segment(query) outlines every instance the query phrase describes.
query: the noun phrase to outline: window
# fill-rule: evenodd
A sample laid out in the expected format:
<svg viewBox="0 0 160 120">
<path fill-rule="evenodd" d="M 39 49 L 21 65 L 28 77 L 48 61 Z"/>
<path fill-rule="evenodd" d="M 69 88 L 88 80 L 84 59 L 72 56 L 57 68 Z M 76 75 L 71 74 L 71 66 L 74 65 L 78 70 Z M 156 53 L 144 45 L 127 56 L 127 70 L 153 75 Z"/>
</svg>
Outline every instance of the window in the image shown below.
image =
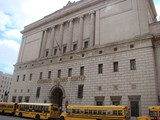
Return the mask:
<svg viewBox="0 0 160 120">
<path fill-rule="evenodd" d="M 84 85 L 78 85 L 78 98 L 83 98 L 83 89 Z"/>
<path fill-rule="evenodd" d="M 42 77 L 43 72 L 40 72 L 39 80 L 40 79 L 41 81 Z"/>
<path fill-rule="evenodd" d="M 85 41 L 84 44 L 84 49 L 88 48 L 88 41 Z"/>
<path fill-rule="evenodd" d="M 103 64 L 99 64 L 98 67 L 98 73 L 101 74 L 103 73 Z"/>
<path fill-rule="evenodd" d="M 48 71 L 48 79 L 52 78 L 51 77 L 51 71 Z"/>
<path fill-rule="evenodd" d="M 74 52 L 77 48 L 77 44 L 74 44 L 73 46 L 73 50 Z"/>
<path fill-rule="evenodd" d="M 113 105 L 120 105 L 121 100 L 122 96 L 110 96 L 112 106 Z"/>
<path fill-rule="evenodd" d="M 12 96 L 12 102 L 16 102 L 16 96 Z"/>
<path fill-rule="evenodd" d="M 23 75 L 23 81 L 25 81 L 25 75 Z"/>
<path fill-rule="evenodd" d="M 58 54 L 57 53 L 57 48 L 55 48 L 54 51 L 54 55 Z"/>
<path fill-rule="evenodd" d="M 32 73 L 30 73 L 29 80 L 32 80 Z"/>
<path fill-rule="evenodd" d="M 103 106 L 104 102 L 105 96 L 95 96 L 95 105 L 98 106 Z"/>
<path fill-rule="evenodd" d="M 134 48 L 134 44 L 132 44 L 131 43 L 130 48 Z"/>
<path fill-rule="evenodd" d="M 136 60 L 135 59 L 131 59 L 130 62 L 130 70 L 136 70 Z"/>
<path fill-rule="evenodd" d="M 69 68 L 68 71 L 68 77 L 71 77 L 72 75 L 72 68 Z"/>
<path fill-rule="evenodd" d="M 80 69 L 80 75 L 84 75 L 84 66 L 81 66 Z"/>
<path fill-rule="evenodd" d="M 36 97 L 39 98 L 40 94 L 40 91 L 41 87 L 37 87 Z"/>
<path fill-rule="evenodd" d="M 25 96 L 25 102 L 29 102 L 30 96 Z"/>
<path fill-rule="evenodd" d="M 58 70 L 57 77 L 60 78 L 61 76 L 61 70 Z"/>
<path fill-rule="evenodd" d="M 17 83 L 19 80 L 19 74 L 17 77 Z"/>
<path fill-rule="evenodd" d="M 50 50 L 46 50 L 45 55 L 45 57 L 48 57 L 49 51 Z"/>
<path fill-rule="evenodd" d="M 18 102 L 22 102 L 22 100 L 23 96 L 19 96 L 18 98 Z"/>
<path fill-rule="evenodd" d="M 113 64 L 114 72 L 118 72 L 118 62 L 114 62 Z"/>
<path fill-rule="evenodd" d="M 67 47 L 65 45 L 63 48 L 63 53 L 67 53 L 66 52 Z"/>
</svg>

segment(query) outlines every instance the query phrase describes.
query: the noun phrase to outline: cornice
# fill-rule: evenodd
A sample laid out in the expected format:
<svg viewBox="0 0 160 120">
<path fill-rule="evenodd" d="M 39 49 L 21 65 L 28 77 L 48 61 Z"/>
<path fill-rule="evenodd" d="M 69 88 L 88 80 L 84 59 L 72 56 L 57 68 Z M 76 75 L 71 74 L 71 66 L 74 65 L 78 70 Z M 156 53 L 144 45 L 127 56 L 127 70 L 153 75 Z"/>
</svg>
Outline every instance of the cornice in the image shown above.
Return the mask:
<svg viewBox="0 0 160 120">
<path fill-rule="evenodd" d="M 52 21 L 54 21 L 58 19 L 63 18 L 65 16 L 81 10 L 89 7 L 99 3 L 105 0 L 80 0 L 82 1 L 78 1 L 77 3 L 74 3 L 74 5 L 69 6 L 71 7 L 65 7 L 47 16 L 46 16 L 43 18 L 29 25 L 24 27 L 24 30 L 21 31 L 22 34 L 28 31 L 36 28 L 46 24 Z"/>
</svg>

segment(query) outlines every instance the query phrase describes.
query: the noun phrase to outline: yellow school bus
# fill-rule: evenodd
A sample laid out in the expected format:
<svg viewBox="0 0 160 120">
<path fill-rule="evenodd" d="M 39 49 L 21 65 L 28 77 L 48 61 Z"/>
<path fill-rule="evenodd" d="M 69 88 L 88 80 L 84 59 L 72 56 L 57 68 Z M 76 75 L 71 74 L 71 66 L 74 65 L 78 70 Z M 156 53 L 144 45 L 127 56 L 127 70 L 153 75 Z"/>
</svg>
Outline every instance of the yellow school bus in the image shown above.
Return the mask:
<svg viewBox="0 0 160 120">
<path fill-rule="evenodd" d="M 60 110 L 57 104 L 47 103 L 19 103 L 17 104 L 17 108 L 15 114 L 15 115 L 20 117 L 35 118 L 33 119 L 37 120 L 44 119 L 42 120 L 49 119 L 55 119 L 60 117 Z"/>
<path fill-rule="evenodd" d="M 10 114 L 14 115 L 16 108 L 17 103 L 9 102 L 0 102 L 0 113 L 5 114 Z"/>
<path fill-rule="evenodd" d="M 142 116 L 138 117 L 138 120 L 160 120 L 160 106 L 150 106 L 148 107 L 149 115 L 147 116 Z"/>
<path fill-rule="evenodd" d="M 130 109 L 126 106 L 68 106 L 66 112 L 63 112 L 61 115 L 60 120 L 130 120 Z"/>
</svg>

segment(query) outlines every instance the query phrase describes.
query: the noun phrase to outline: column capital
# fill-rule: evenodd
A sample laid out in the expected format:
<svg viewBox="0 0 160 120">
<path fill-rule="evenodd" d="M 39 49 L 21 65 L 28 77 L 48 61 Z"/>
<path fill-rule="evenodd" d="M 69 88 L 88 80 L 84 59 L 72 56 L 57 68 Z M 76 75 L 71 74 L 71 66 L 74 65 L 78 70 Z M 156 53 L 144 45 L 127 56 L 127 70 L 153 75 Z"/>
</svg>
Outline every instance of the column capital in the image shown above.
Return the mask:
<svg viewBox="0 0 160 120">
<path fill-rule="evenodd" d="M 85 16 L 83 15 L 82 15 L 77 18 L 83 18 Z"/>
<path fill-rule="evenodd" d="M 51 26 L 51 29 L 54 29 L 55 27 L 55 25 Z"/>
<path fill-rule="evenodd" d="M 71 19 L 69 19 L 68 22 L 73 22 L 73 18 Z"/>
<path fill-rule="evenodd" d="M 89 15 L 91 15 L 95 13 L 95 11 L 91 11 L 90 13 L 89 11 Z"/>
</svg>

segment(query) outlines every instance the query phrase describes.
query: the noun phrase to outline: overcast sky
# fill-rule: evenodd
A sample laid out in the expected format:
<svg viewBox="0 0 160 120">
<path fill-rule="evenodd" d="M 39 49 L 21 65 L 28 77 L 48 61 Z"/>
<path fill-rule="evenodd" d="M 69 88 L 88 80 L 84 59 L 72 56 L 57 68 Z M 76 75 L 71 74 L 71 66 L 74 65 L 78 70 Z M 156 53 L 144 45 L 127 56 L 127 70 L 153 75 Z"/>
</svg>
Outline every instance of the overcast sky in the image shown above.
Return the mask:
<svg viewBox="0 0 160 120">
<path fill-rule="evenodd" d="M 2 71 L 6 73 L 13 74 L 14 67 L 12 66 L 16 63 L 19 50 L 21 41 L 21 36 L 22 38 L 20 31 L 23 30 L 24 26 L 25 26 L 40 19 L 49 14 L 61 8 L 67 4 L 68 0 L 0 0 L 0 71 Z M 160 0 L 154 0 L 158 15 L 160 16 Z M 70 0 L 71 2 L 76 1 L 80 1 L 78 0 Z M 160 17 L 158 17 L 159 18 L 160 20 Z"/>
</svg>

